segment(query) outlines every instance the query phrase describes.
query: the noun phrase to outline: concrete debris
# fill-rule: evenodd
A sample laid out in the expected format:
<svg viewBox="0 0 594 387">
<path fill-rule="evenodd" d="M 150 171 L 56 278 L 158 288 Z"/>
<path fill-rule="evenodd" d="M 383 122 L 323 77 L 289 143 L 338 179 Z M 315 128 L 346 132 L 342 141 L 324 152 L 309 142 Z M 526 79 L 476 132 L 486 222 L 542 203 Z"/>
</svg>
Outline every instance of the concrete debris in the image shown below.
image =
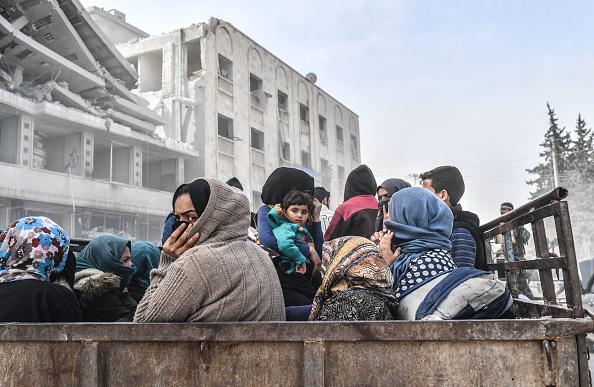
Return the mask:
<svg viewBox="0 0 594 387">
<path fill-rule="evenodd" d="M 23 2 L 18 0 L 3 0 L 0 9 L 0 33 L 2 37 L 0 51 L 0 87 L 39 103 L 44 101 L 57 103 L 102 117 L 108 116 L 115 122 L 152 136 L 156 126 L 163 125 L 163 119 L 148 107 L 149 102 L 129 91 L 139 81 L 136 71 L 115 48 L 77 0 Z"/>
</svg>

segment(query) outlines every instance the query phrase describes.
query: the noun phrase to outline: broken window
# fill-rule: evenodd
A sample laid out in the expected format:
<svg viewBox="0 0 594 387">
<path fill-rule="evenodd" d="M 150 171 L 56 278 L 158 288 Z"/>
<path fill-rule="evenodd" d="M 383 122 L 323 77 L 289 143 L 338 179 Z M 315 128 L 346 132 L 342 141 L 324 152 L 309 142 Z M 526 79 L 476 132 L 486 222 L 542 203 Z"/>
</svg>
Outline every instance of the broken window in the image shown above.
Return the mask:
<svg viewBox="0 0 594 387">
<path fill-rule="evenodd" d="M 151 189 L 172 192 L 174 191 L 178 184 L 177 178 L 178 164 L 178 159 L 170 157 L 154 152 L 143 149 L 142 156 L 142 186 Z"/>
<path fill-rule="evenodd" d="M 282 146 L 282 150 L 281 155 L 282 159 L 286 161 L 290 161 L 291 159 L 291 153 L 290 144 L 287 142 L 283 142 Z"/>
<path fill-rule="evenodd" d="M 8 163 L 17 164 L 18 140 L 19 131 L 18 128 L 18 117 L 14 116 L 8 116 L 0 120 L 0 162 Z"/>
<path fill-rule="evenodd" d="M 322 187 L 329 188 L 331 183 L 331 169 L 328 160 L 322 158 L 321 161 Z"/>
<path fill-rule="evenodd" d="M 303 151 L 301 153 L 301 157 L 302 165 L 304 168 L 311 169 L 311 155 L 309 152 Z"/>
<path fill-rule="evenodd" d="M 263 151 L 264 151 L 264 133 L 261 131 L 254 128 L 251 128 L 251 147 L 258 150 Z"/>
<path fill-rule="evenodd" d="M 256 76 L 250 73 L 250 92 L 252 93 L 263 90 L 262 89 L 262 80 Z"/>
<path fill-rule="evenodd" d="M 279 111 L 284 112 L 288 112 L 288 95 L 279 90 L 278 93 L 278 107 Z"/>
<path fill-rule="evenodd" d="M 82 137 L 80 133 L 73 133 L 54 128 L 37 125 L 34 134 L 34 149 L 33 154 L 35 161 L 33 166 L 60 173 L 68 173 L 74 175 L 82 175 Z"/>
<path fill-rule="evenodd" d="M 300 119 L 302 122 L 309 123 L 309 110 L 308 106 L 304 105 L 305 104 L 300 104 L 299 110 L 300 114 Z"/>
<path fill-rule="evenodd" d="M 197 39 L 186 44 L 187 68 L 187 77 L 189 78 L 202 70 L 201 52 L 200 39 Z"/>
<path fill-rule="evenodd" d="M 358 145 L 357 137 L 355 135 L 351 135 L 351 150 L 353 159 L 358 160 L 359 156 L 359 152 Z"/>
<path fill-rule="evenodd" d="M 233 130 L 233 120 L 220 114 L 218 116 L 218 135 L 229 139 L 233 139 L 234 135 Z"/>
<path fill-rule="evenodd" d="M 112 181 L 118 182 L 126 184 L 130 184 L 131 158 L 131 150 L 130 146 L 113 143 L 112 146 Z"/>
<path fill-rule="evenodd" d="M 343 143 L 344 141 L 344 133 L 343 128 L 337 125 L 336 128 L 336 138 L 339 143 Z"/>
<path fill-rule="evenodd" d="M 226 79 L 230 81 L 233 81 L 233 62 L 222 55 L 218 53 L 219 69 L 219 74 L 221 77 Z"/>
<path fill-rule="evenodd" d="M 111 181 L 111 142 L 107 140 L 101 139 L 96 137 L 94 141 L 93 164 L 93 169 L 92 178 L 97 179 Z"/>
<path fill-rule="evenodd" d="M 140 92 L 160 91 L 162 88 L 162 79 L 163 75 L 162 71 L 163 65 L 163 51 L 161 50 L 143 54 L 139 56 L 138 61 L 139 85 Z"/>
<path fill-rule="evenodd" d="M 328 138 L 327 131 L 327 122 L 324 116 L 319 115 L 319 133 L 322 144 L 326 145 L 327 143 Z"/>
<path fill-rule="evenodd" d="M 344 167 L 340 166 L 338 168 L 338 184 L 339 188 L 343 188 L 344 186 L 345 171 Z"/>
<path fill-rule="evenodd" d="M 134 68 L 138 73 L 138 57 L 136 56 L 134 57 L 127 58 L 127 60 Z"/>
</svg>

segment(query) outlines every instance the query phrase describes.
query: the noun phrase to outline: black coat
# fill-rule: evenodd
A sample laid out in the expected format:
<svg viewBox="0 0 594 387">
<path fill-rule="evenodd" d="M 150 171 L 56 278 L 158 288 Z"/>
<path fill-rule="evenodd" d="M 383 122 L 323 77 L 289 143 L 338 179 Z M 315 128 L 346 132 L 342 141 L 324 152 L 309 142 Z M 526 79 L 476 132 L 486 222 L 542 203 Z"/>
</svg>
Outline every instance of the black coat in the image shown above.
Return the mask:
<svg viewBox="0 0 594 387">
<path fill-rule="evenodd" d="M 0 322 L 81 322 L 81 311 L 76 297 L 74 293 L 71 289 L 64 285 L 37 280 L 21 280 L 0 284 Z"/>
<path fill-rule="evenodd" d="M 110 273 L 105 273 L 95 269 L 86 269 L 76 273 L 75 281 L 75 289 L 81 306 L 83 322 L 121 322 L 132 321 L 134 316 L 137 304 L 132 298 L 127 290 L 122 291 L 120 287 L 120 279 L 116 274 Z"/>
</svg>

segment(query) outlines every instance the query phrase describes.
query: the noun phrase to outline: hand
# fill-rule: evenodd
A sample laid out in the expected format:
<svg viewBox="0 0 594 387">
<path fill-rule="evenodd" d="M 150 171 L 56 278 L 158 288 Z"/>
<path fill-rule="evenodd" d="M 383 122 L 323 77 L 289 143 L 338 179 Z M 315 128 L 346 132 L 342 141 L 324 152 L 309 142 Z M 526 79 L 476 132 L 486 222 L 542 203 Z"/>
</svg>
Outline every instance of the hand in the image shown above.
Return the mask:
<svg viewBox="0 0 594 387">
<path fill-rule="evenodd" d="M 380 232 L 375 232 L 370 238 L 371 241 L 377 245 L 379 245 L 379 244 L 385 233 L 383 232 L 385 231 L 378 231 Z"/>
<path fill-rule="evenodd" d="M 395 252 L 392 252 L 392 248 L 391 245 L 393 236 L 393 232 L 389 231 L 384 235 L 383 235 L 380 241 L 379 245 L 379 249 L 385 261 L 388 266 L 392 265 L 400 255 L 400 248 L 397 248 Z"/>
<path fill-rule="evenodd" d="M 165 254 L 173 258 L 177 258 L 183 254 L 186 251 L 192 247 L 195 246 L 199 238 L 199 233 L 195 233 L 192 237 L 188 239 L 186 229 L 188 226 L 184 223 L 176 229 L 166 241 L 164 244 L 162 249 Z"/>
<path fill-rule="evenodd" d="M 310 258 L 314 266 L 313 271 L 313 273 L 316 273 L 320 271 L 321 269 L 321 260 L 318 254 L 315 250 L 315 249 L 310 247 Z"/>
<path fill-rule="evenodd" d="M 307 268 L 306 264 L 295 265 L 295 272 L 301 274 L 305 274 L 307 272 Z"/>
<path fill-rule="evenodd" d="M 322 207 L 322 203 L 316 198 L 314 198 L 313 203 L 314 203 L 313 220 L 315 222 L 319 222 L 320 220 L 320 216 Z"/>
</svg>

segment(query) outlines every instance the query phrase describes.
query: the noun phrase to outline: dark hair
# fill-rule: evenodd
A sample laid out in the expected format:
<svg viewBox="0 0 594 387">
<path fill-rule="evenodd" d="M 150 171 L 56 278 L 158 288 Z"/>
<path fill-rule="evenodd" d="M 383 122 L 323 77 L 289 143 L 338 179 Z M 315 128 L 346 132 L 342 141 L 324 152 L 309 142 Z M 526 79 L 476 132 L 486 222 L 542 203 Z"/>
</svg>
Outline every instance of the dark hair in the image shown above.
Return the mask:
<svg viewBox="0 0 594 387">
<path fill-rule="evenodd" d="M 443 190 L 447 191 L 449 196 L 449 202 L 452 207 L 458 204 L 465 191 L 465 186 L 463 178 L 458 168 L 451 166 L 441 166 L 420 175 L 421 180 L 430 179 L 432 184 L 431 184 L 436 193 L 438 193 Z"/>
<path fill-rule="evenodd" d="M 502 203 L 500 207 L 503 208 L 509 208 L 511 210 L 515 209 L 514 208 L 513 204 L 509 202 L 506 202 Z"/>
<path fill-rule="evenodd" d="M 186 194 L 190 194 L 190 186 L 187 184 L 181 184 L 176 190 L 173 196 L 172 204 L 172 208 L 175 209 L 175 203 L 176 201 L 181 195 Z"/>
<path fill-rule="evenodd" d="M 291 190 L 288 194 L 284 196 L 281 204 L 281 208 L 285 211 L 287 210 L 289 206 L 294 205 L 306 205 L 310 213 L 313 213 L 314 207 L 313 201 L 312 197 L 308 194 L 304 192 L 295 190 Z"/>
<path fill-rule="evenodd" d="M 318 199 L 321 202 L 325 199 L 330 197 L 330 192 L 328 191 L 323 187 L 315 187 L 314 190 L 314 198 Z"/>
</svg>

